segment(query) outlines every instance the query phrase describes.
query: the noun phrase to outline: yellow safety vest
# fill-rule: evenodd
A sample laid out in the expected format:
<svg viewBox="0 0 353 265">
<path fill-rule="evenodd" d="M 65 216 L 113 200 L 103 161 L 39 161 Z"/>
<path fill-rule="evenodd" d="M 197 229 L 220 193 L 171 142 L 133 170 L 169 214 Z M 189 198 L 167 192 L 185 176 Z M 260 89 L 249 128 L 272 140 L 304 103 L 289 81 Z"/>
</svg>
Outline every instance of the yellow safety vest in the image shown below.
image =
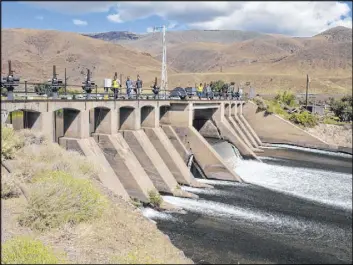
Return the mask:
<svg viewBox="0 0 353 265">
<path fill-rule="evenodd" d="M 198 86 L 197 90 L 198 92 L 202 92 L 203 90 L 203 86 Z"/>
<path fill-rule="evenodd" d="M 118 88 L 118 82 L 115 80 L 113 80 L 112 83 L 113 88 Z"/>
</svg>

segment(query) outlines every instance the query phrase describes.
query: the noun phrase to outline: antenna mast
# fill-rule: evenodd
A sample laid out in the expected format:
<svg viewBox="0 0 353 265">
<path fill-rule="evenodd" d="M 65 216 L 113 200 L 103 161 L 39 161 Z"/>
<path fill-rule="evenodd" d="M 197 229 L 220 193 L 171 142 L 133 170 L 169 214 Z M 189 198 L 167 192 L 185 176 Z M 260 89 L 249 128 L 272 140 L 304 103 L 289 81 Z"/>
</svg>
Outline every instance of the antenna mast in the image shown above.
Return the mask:
<svg viewBox="0 0 353 265">
<path fill-rule="evenodd" d="M 166 90 L 168 89 L 168 85 L 167 66 L 167 62 L 166 43 L 166 26 L 164 25 L 159 27 L 154 27 L 154 31 L 156 31 L 160 29 L 162 29 L 162 62 L 161 81 L 161 88 L 162 90 Z"/>
</svg>

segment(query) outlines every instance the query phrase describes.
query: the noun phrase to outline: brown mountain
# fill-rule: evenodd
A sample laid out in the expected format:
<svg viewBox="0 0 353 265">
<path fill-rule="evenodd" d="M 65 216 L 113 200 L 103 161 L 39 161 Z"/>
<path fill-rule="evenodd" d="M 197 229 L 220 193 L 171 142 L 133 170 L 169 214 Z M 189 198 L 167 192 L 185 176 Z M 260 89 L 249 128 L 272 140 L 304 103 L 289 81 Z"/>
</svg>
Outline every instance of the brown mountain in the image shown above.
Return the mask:
<svg viewBox="0 0 353 265">
<path fill-rule="evenodd" d="M 80 84 L 84 79 L 86 72 L 86 68 L 90 69 L 97 84 L 102 85 L 104 78 L 112 78 L 114 71 L 125 76 L 130 75 L 133 79 L 139 73 L 146 81 L 151 82 L 155 76 L 160 76 L 161 65 L 159 61 L 147 55 L 140 52 L 133 51 L 119 45 L 84 36 L 74 33 L 45 30 L 19 29 L 3 29 L 1 38 L 2 52 L 1 56 L 2 64 L 2 75 L 7 73 L 8 69 L 7 64 L 7 60 L 12 60 L 12 66 L 17 75 L 21 76 L 22 80 L 33 81 L 33 82 L 46 80 L 52 78 L 52 66 L 55 65 L 60 78 L 64 78 L 64 68 L 67 68 L 68 84 Z M 169 71 L 173 74 L 173 69 Z"/>
<path fill-rule="evenodd" d="M 209 82 L 216 79 L 221 79 L 227 82 L 234 81 L 238 84 L 249 82 L 261 93 L 273 93 L 279 90 L 288 89 L 299 92 L 305 92 L 305 84 L 306 74 L 309 73 L 312 81 L 310 85 L 312 92 L 336 94 L 351 93 L 352 89 L 352 30 L 342 27 L 337 27 L 311 37 L 289 37 L 281 35 L 248 33 L 239 31 L 201 31 L 167 32 L 167 39 L 168 43 L 167 52 L 169 87 L 193 85 L 200 82 Z M 36 81 L 51 78 L 52 64 L 56 65 L 61 78 L 63 78 L 64 68 L 68 69 L 69 83 L 80 83 L 84 77 L 86 67 L 93 71 L 93 78 L 101 85 L 104 78 L 109 78 L 116 72 L 134 77 L 138 72 L 145 82 L 152 82 L 154 76 L 160 77 L 160 33 L 137 35 L 127 38 L 125 34 L 106 33 L 83 36 L 79 34 L 54 31 L 19 29 L 2 30 L 2 73 L 7 71 L 7 60 L 11 58 L 15 71 L 26 79 Z"/>
</svg>

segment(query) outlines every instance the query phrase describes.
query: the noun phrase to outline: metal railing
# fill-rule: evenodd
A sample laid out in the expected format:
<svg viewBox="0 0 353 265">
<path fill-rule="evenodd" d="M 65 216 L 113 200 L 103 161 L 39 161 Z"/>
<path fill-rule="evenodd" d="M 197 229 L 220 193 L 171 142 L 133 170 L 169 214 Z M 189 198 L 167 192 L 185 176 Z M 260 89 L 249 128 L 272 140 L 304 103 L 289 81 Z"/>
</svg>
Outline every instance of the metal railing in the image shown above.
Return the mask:
<svg viewBox="0 0 353 265">
<path fill-rule="evenodd" d="M 106 100 L 110 101 L 121 100 L 170 100 L 199 101 L 200 99 L 196 91 L 197 90 L 187 91 L 184 94 L 185 99 L 181 99 L 180 94 L 174 89 L 158 89 L 158 91 L 152 88 L 141 88 L 142 94 L 139 89 L 132 88 L 131 93 L 127 94 L 127 88 L 117 88 L 115 93 L 113 87 L 98 88 L 97 85 L 89 94 L 82 89 L 82 85 L 67 85 L 61 88 L 57 93 L 57 97 L 53 98 L 49 89 L 48 85 L 44 83 L 39 83 L 25 82 L 18 85 L 13 92 L 14 97 L 13 100 L 9 100 L 6 98 L 6 89 L 2 88 L 1 94 L 2 94 L 1 101 L 34 101 L 42 100 L 47 101 L 70 100 L 82 100 L 91 101 Z M 229 92 L 225 93 L 219 92 L 212 92 L 212 98 L 208 97 L 203 91 L 201 94 L 201 101 L 208 100 L 247 100 L 248 98 L 243 96 L 240 98 L 235 98 L 233 93 Z M 72 88 L 77 88 L 79 87 L 82 91 L 69 89 Z M 36 86 L 38 89 L 40 85 L 42 89 L 40 91 L 36 91 Z"/>
</svg>

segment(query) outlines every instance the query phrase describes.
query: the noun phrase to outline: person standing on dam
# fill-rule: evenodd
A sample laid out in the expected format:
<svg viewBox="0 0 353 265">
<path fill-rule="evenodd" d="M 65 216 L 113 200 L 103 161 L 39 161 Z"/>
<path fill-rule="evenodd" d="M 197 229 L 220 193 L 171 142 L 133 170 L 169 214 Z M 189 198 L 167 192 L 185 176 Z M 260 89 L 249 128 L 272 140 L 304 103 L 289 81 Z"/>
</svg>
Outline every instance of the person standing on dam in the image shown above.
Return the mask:
<svg viewBox="0 0 353 265">
<path fill-rule="evenodd" d="M 201 100 L 202 93 L 203 91 L 203 86 L 201 82 L 197 88 L 197 94 L 200 100 Z"/>
<path fill-rule="evenodd" d="M 137 75 L 136 86 L 136 98 L 139 97 L 141 98 L 142 88 L 143 83 L 142 80 L 141 80 L 139 75 Z"/>
<path fill-rule="evenodd" d="M 118 89 L 121 87 L 120 80 L 119 81 L 115 75 L 112 82 L 112 89 L 114 93 L 114 99 L 117 99 L 118 97 Z"/>
<path fill-rule="evenodd" d="M 131 81 L 129 76 L 127 77 L 126 86 L 127 93 L 127 97 L 129 100 L 131 96 L 131 92 L 133 87 L 132 81 Z"/>
<path fill-rule="evenodd" d="M 207 84 L 206 87 L 206 98 L 209 100 L 213 98 L 211 87 L 211 84 Z"/>
</svg>

